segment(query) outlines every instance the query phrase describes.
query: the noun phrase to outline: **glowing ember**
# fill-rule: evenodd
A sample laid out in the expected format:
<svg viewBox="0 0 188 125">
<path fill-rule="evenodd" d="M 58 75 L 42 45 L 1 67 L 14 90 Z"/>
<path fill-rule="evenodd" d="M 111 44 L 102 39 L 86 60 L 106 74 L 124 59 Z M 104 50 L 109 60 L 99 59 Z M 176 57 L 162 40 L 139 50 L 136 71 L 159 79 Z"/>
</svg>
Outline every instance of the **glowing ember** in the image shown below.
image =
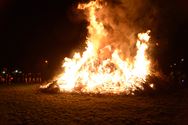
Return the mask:
<svg viewBox="0 0 188 125">
<path fill-rule="evenodd" d="M 82 9 L 86 11 L 88 15 L 88 20 L 90 23 L 88 27 L 88 36 L 86 41 L 87 45 L 83 53 L 75 53 L 72 58 L 65 58 L 62 66 L 64 70 L 62 74 L 59 75 L 56 79 L 61 91 L 65 91 L 74 92 L 72 91 L 80 92 L 103 93 L 121 93 L 132 94 L 137 89 L 144 89 L 142 85 L 145 81 L 147 76 L 151 73 L 150 70 L 150 62 L 146 54 L 146 50 L 148 49 L 148 42 L 150 38 L 149 33 L 150 33 L 149 29 L 146 33 L 139 33 L 136 44 L 137 49 L 134 57 L 130 57 L 122 58 L 122 51 L 110 44 L 105 45 L 101 45 L 103 40 L 109 37 L 107 32 L 102 22 L 97 19 L 96 14 L 97 11 L 103 7 L 100 5 L 100 1 L 92 1 L 86 4 L 79 4 L 77 9 Z M 45 88 L 49 86 L 49 85 L 42 86 L 40 87 Z M 149 86 L 153 88 L 153 84 Z"/>
</svg>

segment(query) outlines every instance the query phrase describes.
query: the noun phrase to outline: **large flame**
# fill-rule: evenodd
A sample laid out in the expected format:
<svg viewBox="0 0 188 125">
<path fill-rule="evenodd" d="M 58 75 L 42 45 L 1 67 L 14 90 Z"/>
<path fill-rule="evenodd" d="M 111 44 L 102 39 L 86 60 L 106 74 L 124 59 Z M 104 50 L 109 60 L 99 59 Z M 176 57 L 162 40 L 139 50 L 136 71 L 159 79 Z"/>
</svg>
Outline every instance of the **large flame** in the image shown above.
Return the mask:
<svg viewBox="0 0 188 125">
<path fill-rule="evenodd" d="M 92 1 L 86 4 L 79 4 L 77 9 L 82 9 L 88 12 L 88 19 L 89 23 L 88 30 L 87 45 L 83 53 L 75 53 L 72 58 L 65 58 L 62 66 L 64 70 L 62 74 L 59 75 L 56 79 L 61 91 L 68 91 L 70 92 L 75 91 L 80 92 L 103 93 L 124 93 L 129 94 L 133 92 L 137 89 L 144 89 L 142 85 L 145 82 L 146 78 L 150 73 L 150 61 L 147 56 L 146 50 L 148 49 L 148 42 L 150 38 L 149 34 L 150 30 L 145 33 L 139 33 L 137 37 L 136 47 L 137 49 L 135 56 L 132 61 L 129 57 L 124 59 L 120 56 L 121 50 L 116 48 L 109 44 L 101 47 L 101 42 L 106 38 L 108 33 L 105 29 L 103 23 L 97 19 L 96 15 L 96 11 L 102 8 L 99 1 Z"/>
</svg>

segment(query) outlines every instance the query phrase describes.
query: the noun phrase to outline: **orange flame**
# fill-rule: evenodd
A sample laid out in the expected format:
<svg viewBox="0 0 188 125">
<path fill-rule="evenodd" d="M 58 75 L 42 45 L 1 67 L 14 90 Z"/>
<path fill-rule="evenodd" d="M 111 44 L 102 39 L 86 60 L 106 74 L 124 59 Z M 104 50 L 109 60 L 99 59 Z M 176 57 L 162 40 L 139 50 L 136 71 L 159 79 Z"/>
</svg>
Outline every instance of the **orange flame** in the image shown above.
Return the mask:
<svg viewBox="0 0 188 125">
<path fill-rule="evenodd" d="M 142 83 L 145 82 L 146 78 L 150 73 L 150 61 L 146 55 L 146 51 L 148 48 L 148 42 L 150 38 L 149 34 L 150 30 L 145 33 L 139 33 L 138 38 L 136 43 L 137 51 L 133 61 L 128 60 L 130 58 L 122 59 L 120 55 L 120 50 L 116 47 L 115 50 L 111 44 L 101 48 L 100 43 L 103 39 L 107 37 L 108 32 L 106 32 L 103 23 L 97 20 L 96 13 L 97 10 L 103 8 L 98 1 L 92 1 L 86 4 L 79 4 L 77 9 L 87 10 L 88 14 L 88 20 L 90 23 L 88 27 L 88 35 L 86 43 L 87 43 L 85 50 L 82 54 L 76 52 L 72 58 L 65 58 L 62 67 L 64 68 L 64 72 L 57 77 L 57 82 L 60 87 L 61 91 L 70 91 L 68 92 L 77 91 L 81 92 L 102 93 L 123 93 L 130 94 L 138 88 L 143 89 Z"/>
</svg>

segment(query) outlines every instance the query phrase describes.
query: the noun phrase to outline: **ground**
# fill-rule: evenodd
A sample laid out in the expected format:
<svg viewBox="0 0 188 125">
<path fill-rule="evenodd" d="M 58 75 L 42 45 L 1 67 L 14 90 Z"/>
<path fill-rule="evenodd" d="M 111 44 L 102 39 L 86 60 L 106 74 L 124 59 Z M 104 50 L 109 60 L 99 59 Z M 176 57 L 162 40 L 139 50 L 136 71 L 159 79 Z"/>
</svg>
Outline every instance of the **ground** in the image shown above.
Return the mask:
<svg viewBox="0 0 188 125">
<path fill-rule="evenodd" d="M 79 124 L 83 125 L 88 124 L 99 124 L 103 125 L 107 124 L 138 125 L 184 125 L 188 124 L 188 89 L 184 89 L 177 91 L 163 94 L 147 95 L 128 96 L 122 95 L 99 95 L 87 94 L 65 93 L 55 94 L 43 93 L 38 90 L 39 84 L 31 85 L 25 85 L 21 84 L 19 85 L 0 85 L 0 125 L 14 125 L 25 124 L 23 125 L 47 124 L 51 125 L 52 124 L 60 125 L 69 124 Z"/>
</svg>

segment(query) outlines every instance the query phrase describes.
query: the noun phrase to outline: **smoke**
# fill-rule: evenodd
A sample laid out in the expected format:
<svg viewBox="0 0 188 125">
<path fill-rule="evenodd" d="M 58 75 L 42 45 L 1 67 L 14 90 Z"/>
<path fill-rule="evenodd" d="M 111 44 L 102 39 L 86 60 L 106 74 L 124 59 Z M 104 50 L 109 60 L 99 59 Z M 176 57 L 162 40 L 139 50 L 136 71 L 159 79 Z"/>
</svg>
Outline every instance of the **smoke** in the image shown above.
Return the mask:
<svg viewBox="0 0 188 125">
<path fill-rule="evenodd" d="M 117 48 L 120 50 L 121 54 L 122 57 L 125 58 L 129 57 L 131 59 L 136 53 L 136 34 L 140 32 L 144 32 L 149 29 L 153 30 L 152 29 L 153 24 L 156 23 L 156 18 L 157 12 L 154 6 L 153 7 L 149 0 L 101 0 L 97 0 L 103 5 L 102 9 L 99 9 L 96 14 L 97 18 L 98 21 L 103 23 L 104 26 L 107 33 L 107 37 L 106 37 L 101 41 L 100 42 L 100 48 L 102 48 L 108 45 L 111 45 L 113 50 L 113 48 Z"/>
</svg>

